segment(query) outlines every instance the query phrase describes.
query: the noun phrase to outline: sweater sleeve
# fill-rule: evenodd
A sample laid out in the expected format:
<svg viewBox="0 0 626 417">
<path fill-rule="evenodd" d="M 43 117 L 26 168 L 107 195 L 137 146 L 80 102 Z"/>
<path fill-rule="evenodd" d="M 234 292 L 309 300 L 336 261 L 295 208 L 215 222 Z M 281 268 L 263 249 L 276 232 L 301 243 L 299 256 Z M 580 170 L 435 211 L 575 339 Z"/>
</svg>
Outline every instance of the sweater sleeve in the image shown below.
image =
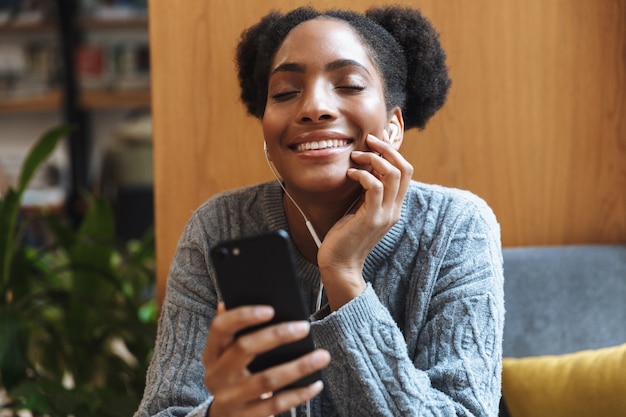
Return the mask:
<svg viewBox="0 0 626 417">
<path fill-rule="evenodd" d="M 423 281 L 409 286 L 411 293 L 400 295 L 416 301 L 409 302 L 405 322 L 398 325 L 371 285 L 358 297 L 337 311 L 314 323 L 313 331 L 319 346 L 329 350 L 332 357 L 331 365 L 325 370 L 325 378 L 339 413 L 342 417 L 359 416 L 497 416 L 500 392 L 502 328 L 504 319 L 502 262 L 498 227 L 491 210 L 462 213 L 446 225 L 448 232 L 434 233 L 439 237 L 428 250 L 429 261 L 413 271 L 412 281 Z M 415 335 L 416 342 L 406 343 Z"/>
<path fill-rule="evenodd" d="M 211 319 L 215 314 L 217 302 L 216 295 L 207 271 L 206 252 L 206 239 L 202 238 L 197 218 L 192 218 L 182 235 L 168 275 L 166 296 L 160 314 L 154 354 L 147 375 L 147 382 L 143 398 L 135 417 L 161 416 L 199 417 L 205 416 L 212 399 L 204 384 L 204 367 L 202 361 L 202 356 Z"/>
</svg>

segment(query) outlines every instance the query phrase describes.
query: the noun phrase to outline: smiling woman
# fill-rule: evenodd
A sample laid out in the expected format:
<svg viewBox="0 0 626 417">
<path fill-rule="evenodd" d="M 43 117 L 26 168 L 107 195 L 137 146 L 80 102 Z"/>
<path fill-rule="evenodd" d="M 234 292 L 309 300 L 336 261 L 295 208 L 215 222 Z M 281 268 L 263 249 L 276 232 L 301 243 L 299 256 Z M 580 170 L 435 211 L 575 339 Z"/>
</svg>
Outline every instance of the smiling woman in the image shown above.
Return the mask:
<svg viewBox="0 0 626 417">
<path fill-rule="evenodd" d="M 400 127 L 402 118 L 399 106 L 387 111 L 381 76 L 355 32 L 344 22 L 328 18 L 319 18 L 302 23 L 294 28 L 276 53 L 270 74 L 266 104 L 262 119 L 263 131 L 270 158 L 285 181 L 285 186 L 298 202 L 306 200 L 309 211 L 323 211 L 330 206 L 340 213 L 334 214 L 323 224 L 317 224 L 323 236 L 361 191 L 362 185 L 346 174 L 349 168 L 357 166 L 351 157 L 352 151 L 368 151 L 367 138 L 368 133 L 383 139 L 383 131 L 392 124 Z M 401 143 L 401 134 L 393 144 L 396 151 Z M 317 46 L 312 50 L 303 49 L 306 44 Z M 327 195 L 332 197 L 332 204 L 328 204 Z"/>
<path fill-rule="evenodd" d="M 363 14 L 347 11 L 320 12 L 309 7 L 268 15 L 243 33 L 237 52 L 241 96 L 249 113 L 261 120 L 267 159 L 278 179 L 217 194 L 195 211 L 183 234 L 171 268 L 148 385 L 137 416 L 168 414 L 195 416 L 269 416 L 289 412 L 318 416 L 421 415 L 425 412 L 444 415 L 496 415 L 499 402 L 503 315 L 502 270 L 498 223 L 489 207 L 472 193 L 414 182 L 412 166 L 399 151 L 407 128 L 424 128 L 430 117 L 443 105 L 450 84 L 444 54 L 433 26 L 415 9 L 396 6 L 372 9 Z M 251 305 L 224 311 L 209 250 L 220 242 L 277 230 L 286 229 L 295 249 L 294 258 L 311 323 L 288 322 L 262 327 L 275 314 L 265 306 Z M 318 349 L 294 360 L 252 374 L 246 367 L 256 356 L 305 337 L 310 331 Z M 323 369 L 321 380 L 301 388 L 281 389 L 304 376 Z"/>
</svg>

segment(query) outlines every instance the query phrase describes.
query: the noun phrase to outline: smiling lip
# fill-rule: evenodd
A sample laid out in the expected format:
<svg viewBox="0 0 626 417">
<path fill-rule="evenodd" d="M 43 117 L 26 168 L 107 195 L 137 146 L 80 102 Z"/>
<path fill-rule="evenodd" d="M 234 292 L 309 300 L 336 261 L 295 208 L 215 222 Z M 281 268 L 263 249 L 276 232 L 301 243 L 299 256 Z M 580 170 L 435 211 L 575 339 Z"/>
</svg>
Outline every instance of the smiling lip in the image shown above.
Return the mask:
<svg viewBox="0 0 626 417">
<path fill-rule="evenodd" d="M 298 152 L 322 150 L 328 149 L 341 148 L 348 146 L 353 141 L 336 133 L 328 132 L 322 133 L 318 132 L 316 133 L 310 133 L 305 135 L 301 135 L 298 139 L 296 144 L 290 145 L 290 148 Z"/>
<path fill-rule="evenodd" d="M 341 139 L 336 139 L 332 140 L 325 140 L 309 142 L 301 143 L 295 146 L 295 150 L 298 151 L 321 150 L 332 148 L 339 148 L 347 146 L 350 142 L 347 140 Z"/>
</svg>

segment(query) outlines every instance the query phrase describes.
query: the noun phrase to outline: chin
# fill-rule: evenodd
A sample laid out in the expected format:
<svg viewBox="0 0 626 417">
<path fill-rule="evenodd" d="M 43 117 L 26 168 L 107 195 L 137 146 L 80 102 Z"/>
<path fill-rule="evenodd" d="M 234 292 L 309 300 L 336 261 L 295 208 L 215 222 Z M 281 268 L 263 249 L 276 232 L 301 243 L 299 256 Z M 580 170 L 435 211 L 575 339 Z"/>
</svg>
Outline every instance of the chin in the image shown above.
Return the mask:
<svg viewBox="0 0 626 417">
<path fill-rule="evenodd" d="M 352 191 L 360 185 L 354 181 L 349 179 L 345 176 L 341 177 L 318 179 L 307 181 L 307 183 L 303 185 L 303 190 L 314 193 L 322 193 L 326 192 L 341 193 Z"/>
<path fill-rule="evenodd" d="M 309 169 L 293 169 L 294 174 L 287 181 L 294 189 L 297 188 L 305 192 L 309 192 L 313 193 L 351 191 L 360 185 L 347 177 L 346 173 L 350 165 L 348 164 L 340 166 L 320 166 Z"/>
</svg>

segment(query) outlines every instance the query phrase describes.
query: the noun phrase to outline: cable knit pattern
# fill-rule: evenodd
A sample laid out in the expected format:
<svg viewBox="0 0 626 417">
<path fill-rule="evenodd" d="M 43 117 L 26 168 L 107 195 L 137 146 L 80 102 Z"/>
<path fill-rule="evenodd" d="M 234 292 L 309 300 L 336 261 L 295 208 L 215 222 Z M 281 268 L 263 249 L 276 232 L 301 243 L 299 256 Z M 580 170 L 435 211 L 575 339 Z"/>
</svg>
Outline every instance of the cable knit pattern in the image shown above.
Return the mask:
<svg viewBox="0 0 626 417">
<path fill-rule="evenodd" d="M 325 391 L 311 402 L 312 415 L 321 417 L 408 416 L 496 416 L 499 402 L 504 309 L 502 264 L 498 225 L 492 212 L 484 202 L 469 192 L 412 182 L 404 203 L 401 219 L 374 248 L 366 260 L 363 273 L 368 285 L 363 294 L 332 314 L 327 307 L 312 315 L 312 331 L 317 344 L 331 352 L 332 363 L 323 373 Z M 201 361 L 207 333 L 218 301 L 213 268 L 209 260 L 209 249 L 219 241 L 288 227 L 282 206 L 282 192 L 275 181 L 220 194 L 211 199 L 194 213 L 183 234 L 168 279 L 167 292 L 160 319 L 154 358 L 148 373 L 148 382 L 142 403 L 135 416 L 204 416 L 212 398 L 203 385 L 204 370 Z M 319 281 L 318 268 L 296 253 L 296 260 L 306 301 L 312 310 Z M 298 408 L 298 416 L 305 417 L 304 406 Z"/>
</svg>

